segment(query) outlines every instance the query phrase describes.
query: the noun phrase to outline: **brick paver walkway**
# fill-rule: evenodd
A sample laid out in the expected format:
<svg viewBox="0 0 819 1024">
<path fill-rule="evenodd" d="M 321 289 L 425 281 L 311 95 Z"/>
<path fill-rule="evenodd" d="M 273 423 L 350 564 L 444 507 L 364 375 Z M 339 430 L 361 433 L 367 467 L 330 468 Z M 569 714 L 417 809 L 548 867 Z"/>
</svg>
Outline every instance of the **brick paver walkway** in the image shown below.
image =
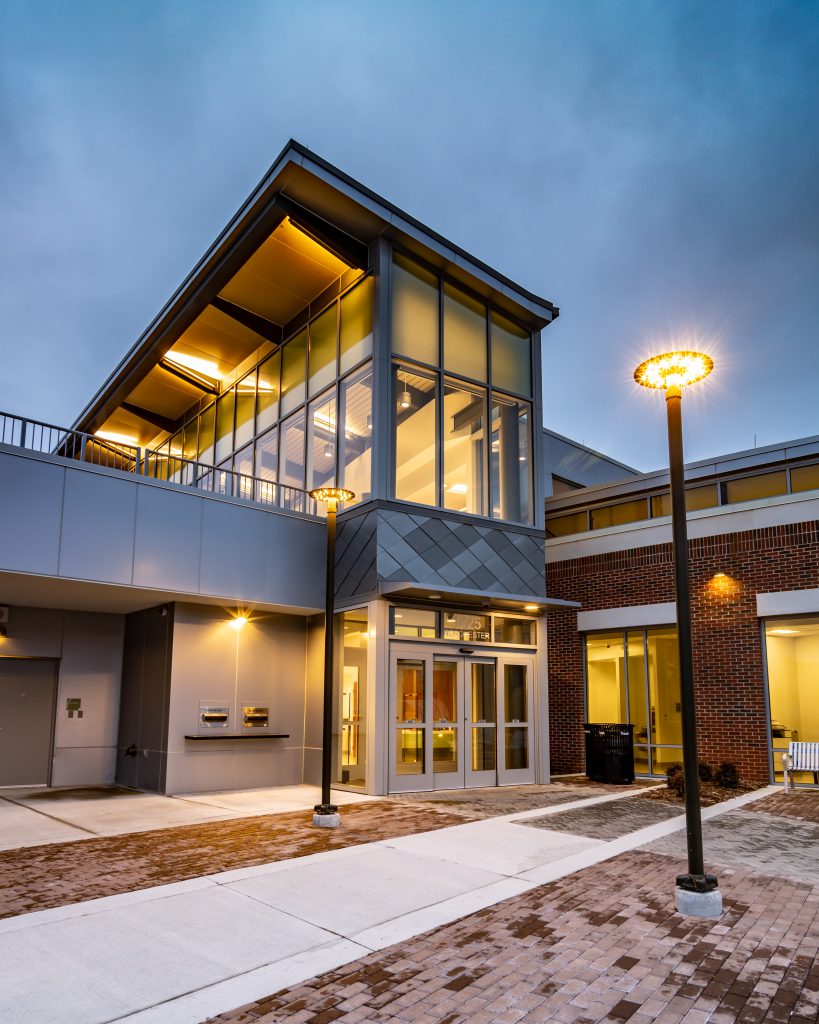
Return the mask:
<svg viewBox="0 0 819 1024">
<path fill-rule="evenodd" d="M 229 820 L 0 852 L 0 918 L 192 878 L 216 872 L 265 863 L 446 827 L 463 823 L 463 817 L 436 806 L 399 804 L 389 800 L 346 805 L 342 810 L 342 826 L 335 830 L 312 828 L 310 812 L 302 811 Z"/>
<path fill-rule="evenodd" d="M 811 790 L 799 790 L 785 794 L 784 790 L 763 798 L 748 805 L 744 810 L 769 814 L 773 814 L 796 818 L 819 825 L 819 791 Z"/>
<path fill-rule="evenodd" d="M 819 1013 L 819 887 L 724 867 L 719 869 L 726 912 L 719 922 L 684 918 L 674 912 L 671 888 L 675 874 L 685 866 L 681 859 L 633 851 L 560 880 L 214 1019 L 223 1022 L 288 1022 L 292 1024 L 359 1024 L 365 1022 L 404 1024 L 542 1024 L 549 1021 L 577 1024 L 630 1021 L 634 1024 L 755 1024 L 762 1021 L 816 1024 Z"/>
<path fill-rule="evenodd" d="M 655 783 L 639 783 L 632 786 L 617 786 L 590 782 L 584 777 L 575 777 L 570 781 L 558 782 L 545 785 L 532 785 L 439 791 L 432 793 L 414 793 L 393 795 L 390 799 L 441 806 L 470 820 L 477 820 L 516 813 L 615 793 L 621 795 Z"/>
<path fill-rule="evenodd" d="M 680 815 L 684 812 L 684 808 L 666 803 L 648 801 L 641 798 L 624 800 L 568 810 L 545 816 L 527 819 L 519 822 L 520 825 L 570 833 L 606 841 L 615 839 L 637 830 Z"/>
</svg>

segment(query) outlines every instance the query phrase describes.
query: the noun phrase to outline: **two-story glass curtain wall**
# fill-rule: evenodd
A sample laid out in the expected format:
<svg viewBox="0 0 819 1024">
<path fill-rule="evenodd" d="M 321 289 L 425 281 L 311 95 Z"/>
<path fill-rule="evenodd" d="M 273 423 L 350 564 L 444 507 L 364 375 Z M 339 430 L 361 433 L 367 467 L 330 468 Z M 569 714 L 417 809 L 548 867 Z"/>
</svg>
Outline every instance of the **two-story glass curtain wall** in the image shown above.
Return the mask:
<svg viewBox="0 0 819 1024">
<path fill-rule="evenodd" d="M 400 500 L 523 523 L 533 522 L 531 435 L 532 347 L 530 332 L 437 275 L 399 253 L 394 255 L 392 269 L 392 323 L 394 438 L 394 496 Z"/>
<path fill-rule="evenodd" d="M 304 512 L 301 489 L 337 484 L 353 490 L 358 501 L 371 498 L 372 398 L 372 279 L 367 276 L 330 305 L 278 349 L 261 360 L 258 365 L 191 418 L 159 450 L 153 468 L 156 476 L 190 484 L 205 474 L 214 474 L 214 490 L 285 506 Z M 276 495 L 276 484 L 295 489 L 292 493 L 283 489 L 281 500 Z"/>
<path fill-rule="evenodd" d="M 640 775 L 663 775 L 668 765 L 682 760 L 681 704 L 677 636 L 676 628 L 653 628 L 649 629 L 587 634 L 585 644 L 585 662 L 587 721 L 603 723 L 630 723 L 634 724 L 635 770 Z"/>
</svg>

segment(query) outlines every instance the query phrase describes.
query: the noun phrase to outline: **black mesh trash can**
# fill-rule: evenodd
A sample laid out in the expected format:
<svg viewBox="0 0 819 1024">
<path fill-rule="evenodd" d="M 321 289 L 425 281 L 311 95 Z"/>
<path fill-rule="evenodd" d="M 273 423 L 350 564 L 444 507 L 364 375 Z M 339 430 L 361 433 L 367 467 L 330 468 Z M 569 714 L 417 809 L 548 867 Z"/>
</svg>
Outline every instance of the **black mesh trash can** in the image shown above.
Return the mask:
<svg viewBox="0 0 819 1024">
<path fill-rule="evenodd" d="M 634 725 L 626 723 L 584 723 L 586 764 L 586 775 L 590 780 L 614 784 L 632 784 L 635 778 L 634 765 L 633 734 Z"/>
</svg>

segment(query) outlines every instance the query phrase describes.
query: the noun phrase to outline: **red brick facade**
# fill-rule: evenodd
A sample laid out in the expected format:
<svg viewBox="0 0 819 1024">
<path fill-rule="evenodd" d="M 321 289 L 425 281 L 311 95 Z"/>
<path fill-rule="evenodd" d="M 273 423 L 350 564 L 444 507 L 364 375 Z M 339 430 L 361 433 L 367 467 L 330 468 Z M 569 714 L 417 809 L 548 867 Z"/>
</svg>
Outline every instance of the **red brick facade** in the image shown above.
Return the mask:
<svg viewBox="0 0 819 1024">
<path fill-rule="evenodd" d="M 693 643 L 700 757 L 711 762 L 734 761 L 748 780 L 767 781 L 769 775 L 761 629 L 756 612 L 756 593 L 819 588 L 819 521 L 765 528 L 689 541 Z M 567 560 L 547 565 L 547 586 L 550 597 L 579 601 L 583 611 L 674 601 L 674 583 L 671 544 L 662 544 Z M 583 652 L 575 611 L 552 611 L 548 617 L 548 647 L 551 768 L 554 775 L 583 770 Z"/>
</svg>

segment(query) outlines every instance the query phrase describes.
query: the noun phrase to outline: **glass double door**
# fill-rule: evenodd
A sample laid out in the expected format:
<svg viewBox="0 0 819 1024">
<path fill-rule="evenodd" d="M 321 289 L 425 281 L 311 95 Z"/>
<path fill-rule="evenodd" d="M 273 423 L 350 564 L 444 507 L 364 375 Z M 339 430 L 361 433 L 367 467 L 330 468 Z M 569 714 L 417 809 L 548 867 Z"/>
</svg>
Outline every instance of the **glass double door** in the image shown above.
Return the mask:
<svg viewBox="0 0 819 1024">
<path fill-rule="evenodd" d="M 531 748 L 533 695 L 532 690 L 534 659 L 530 657 L 461 656 L 427 649 L 403 647 L 392 651 L 390 679 L 390 788 L 392 792 L 479 787 L 534 782 L 534 760 Z"/>
</svg>

